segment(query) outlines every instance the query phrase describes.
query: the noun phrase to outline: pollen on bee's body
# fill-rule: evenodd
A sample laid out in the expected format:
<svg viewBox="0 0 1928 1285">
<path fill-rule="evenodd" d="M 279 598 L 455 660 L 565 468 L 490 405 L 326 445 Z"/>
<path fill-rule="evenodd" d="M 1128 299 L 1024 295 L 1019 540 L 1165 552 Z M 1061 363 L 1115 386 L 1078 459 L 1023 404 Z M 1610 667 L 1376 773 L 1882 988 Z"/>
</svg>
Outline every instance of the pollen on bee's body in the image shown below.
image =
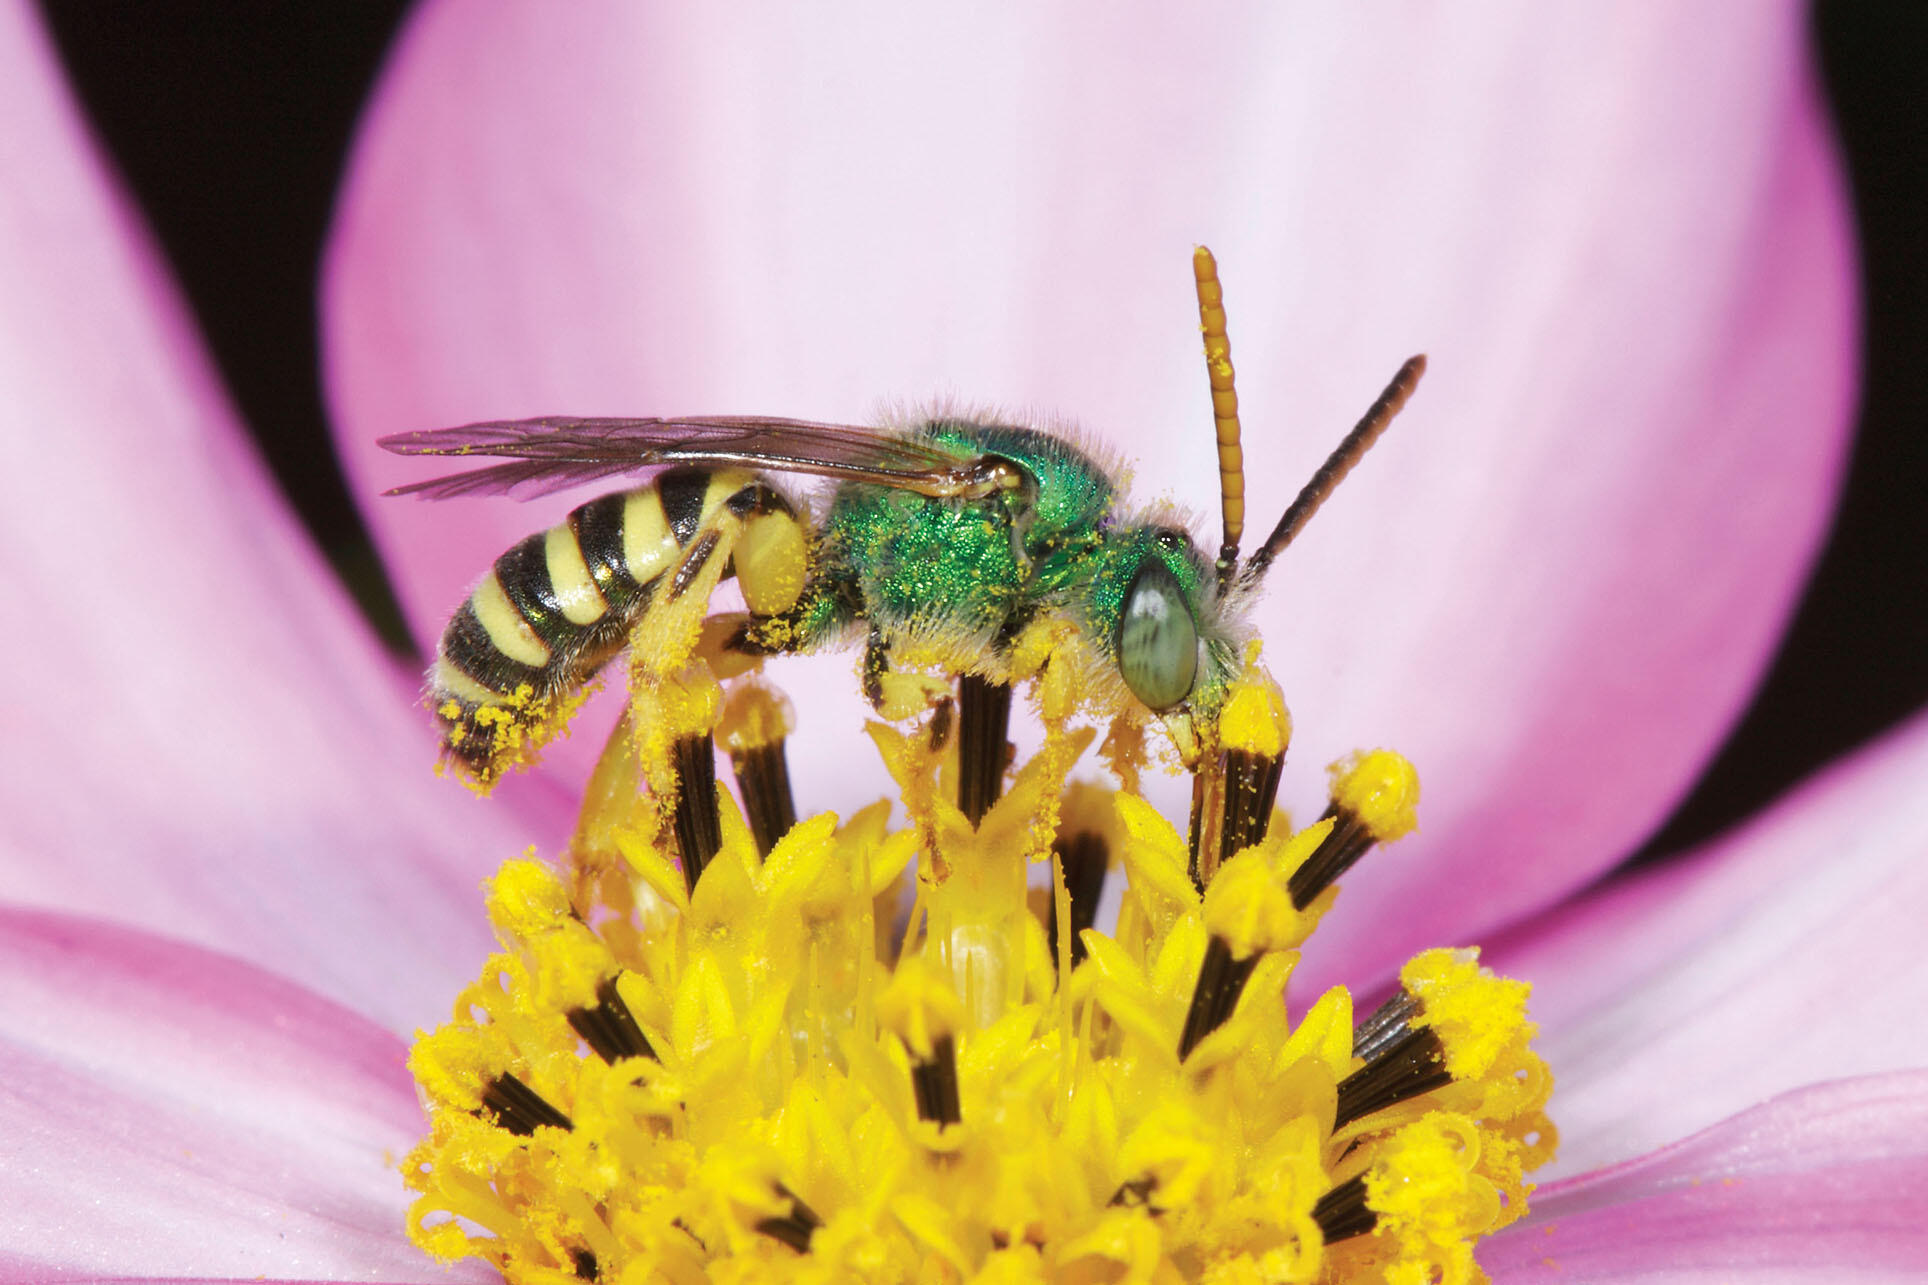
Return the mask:
<svg viewBox="0 0 1928 1285">
<path fill-rule="evenodd" d="M 797 819 L 782 756 L 795 727 L 787 701 L 755 674 L 719 685 L 703 659 L 671 659 L 632 678 L 632 710 L 604 753 L 563 866 L 515 859 L 489 884 L 489 914 L 503 947 L 410 1057 L 433 1124 L 402 1170 L 414 1192 L 410 1233 L 439 1258 L 480 1257 L 511 1280 L 850 1281 L 1172 1281 L 1213 1277 L 1279 1281 L 1470 1280 L 1471 1244 L 1526 1212 L 1526 1171 L 1551 1153 L 1546 1070 L 1530 1049 L 1524 987 L 1483 971 L 1472 951 L 1427 951 L 1408 964 L 1393 1000 L 1355 1025 L 1350 994 L 1335 988 L 1290 1022 L 1282 991 L 1346 868 L 1411 827 L 1417 784 L 1405 760 L 1376 751 L 1336 770 L 1328 815 L 1296 832 L 1270 802 L 1290 731 L 1277 690 L 1250 656 L 1215 735 L 1231 782 L 1254 797 L 1216 816 L 1240 836 L 1195 883 L 1193 844 L 1136 793 L 1145 744 L 1130 728 L 1112 728 L 1104 757 L 1128 789 L 1067 782 L 1093 735 L 1061 685 L 1048 690 L 1027 641 L 1011 677 L 1036 686 L 1045 744 L 1029 759 L 977 781 L 972 809 L 962 808 L 952 704 L 928 702 L 906 727 L 871 725 L 899 806 Z M 1115 864 L 1125 882 L 1116 925 L 1098 927 L 1094 908 Z M 714 748 L 728 752 L 745 807 L 714 782 Z M 1041 900 L 1026 873 L 1034 864 L 1053 870 Z M 901 920 L 905 882 L 915 888 L 910 922 Z"/>
</svg>

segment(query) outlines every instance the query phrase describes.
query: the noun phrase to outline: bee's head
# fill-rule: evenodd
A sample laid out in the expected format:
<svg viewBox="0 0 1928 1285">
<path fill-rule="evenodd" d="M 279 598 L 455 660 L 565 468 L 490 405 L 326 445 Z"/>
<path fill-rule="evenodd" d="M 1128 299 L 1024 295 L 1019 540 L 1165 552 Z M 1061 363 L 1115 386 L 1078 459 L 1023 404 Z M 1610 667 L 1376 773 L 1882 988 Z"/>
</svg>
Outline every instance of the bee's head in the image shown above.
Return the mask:
<svg viewBox="0 0 1928 1285">
<path fill-rule="evenodd" d="M 1237 665 L 1237 645 L 1228 628 L 1212 565 L 1185 531 L 1167 524 L 1113 527 L 1108 533 L 1091 597 L 1092 633 L 1106 644 L 1126 688 L 1141 704 L 1170 721 L 1173 716 L 1214 712 Z"/>
</svg>

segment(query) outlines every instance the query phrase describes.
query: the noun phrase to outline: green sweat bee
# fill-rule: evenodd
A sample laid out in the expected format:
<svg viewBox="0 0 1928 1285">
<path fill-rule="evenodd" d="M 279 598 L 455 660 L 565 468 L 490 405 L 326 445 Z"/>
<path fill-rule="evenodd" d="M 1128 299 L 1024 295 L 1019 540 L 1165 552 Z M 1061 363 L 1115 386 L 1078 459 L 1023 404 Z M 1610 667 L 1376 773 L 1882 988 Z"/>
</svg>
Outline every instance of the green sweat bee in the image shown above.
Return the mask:
<svg viewBox="0 0 1928 1285">
<path fill-rule="evenodd" d="M 391 490 L 436 498 L 492 493 L 527 498 L 627 473 L 657 471 L 643 486 L 598 497 L 503 554 L 447 625 L 427 683 L 450 757 L 485 782 L 503 770 L 498 734 L 521 706 L 543 706 L 576 690 L 625 645 L 631 627 L 655 600 L 680 596 L 716 557 L 737 580 L 749 613 L 729 645 L 759 655 L 815 651 L 863 639 L 865 694 L 879 704 L 894 654 L 941 635 L 965 685 L 961 725 L 969 736 L 973 698 L 991 700 L 995 752 L 961 771 L 961 791 L 979 795 L 974 814 L 996 796 L 1010 692 L 999 692 L 997 657 L 1033 619 L 1065 619 L 1133 701 L 1174 728 L 1213 718 L 1240 661 L 1239 608 L 1273 558 L 1403 405 L 1424 365 L 1410 360 L 1245 566 L 1237 564 L 1243 511 L 1236 400 L 1214 265 L 1202 248 L 1195 263 L 1219 436 L 1226 530 L 1215 559 L 1183 528 L 1131 514 L 1110 472 L 1080 447 L 1049 431 L 990 419 L 936 416 L 888 430 L 774 417 L 538 418 L 387 436 L 380 445 L 402 455 L 507 456 L 504 462 Z M 832 480 L 816 520 L 761 476 L 767 472 Z"/>
</svg>

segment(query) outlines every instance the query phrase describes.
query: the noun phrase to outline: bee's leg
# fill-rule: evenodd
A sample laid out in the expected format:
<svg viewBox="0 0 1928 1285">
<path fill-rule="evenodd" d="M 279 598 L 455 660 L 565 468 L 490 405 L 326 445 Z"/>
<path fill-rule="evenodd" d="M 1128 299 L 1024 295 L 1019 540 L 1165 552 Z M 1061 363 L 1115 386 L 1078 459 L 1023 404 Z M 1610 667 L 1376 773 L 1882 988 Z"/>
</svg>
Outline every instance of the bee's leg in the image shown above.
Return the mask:
<svg viewBox="0 0 1928 1285">
<path fill-rule="evenodd" d="M 1011 686 L 973 674 L 964 674 L 959 681 L 958 741 L 959 745 L 958 807 L 975 826 L 1001 795 L 1004 773 L 1010 758 L 1008 731 L 1012 697 Z"/>
<path fill-rule="evenodd" d="M 1201 754 L 1193 770 L 1188 849 L 1189 853 L 1189 873 L 1194 886 L 1202 893 L 1216 871 L 1220 858 L 1220 846 L 1223 824 L 1224 780 L 1219 753 L 1213 751 Z"/>
<path fill-rule="evenodd" d="M 881 712 L 884 701 L 884 680 L 889 671 L 888 648 L 881 631 L 873 625 L 868 634 L 863 660 L 861 681 L 863 694 L 873 708 Z"/>
</svg>

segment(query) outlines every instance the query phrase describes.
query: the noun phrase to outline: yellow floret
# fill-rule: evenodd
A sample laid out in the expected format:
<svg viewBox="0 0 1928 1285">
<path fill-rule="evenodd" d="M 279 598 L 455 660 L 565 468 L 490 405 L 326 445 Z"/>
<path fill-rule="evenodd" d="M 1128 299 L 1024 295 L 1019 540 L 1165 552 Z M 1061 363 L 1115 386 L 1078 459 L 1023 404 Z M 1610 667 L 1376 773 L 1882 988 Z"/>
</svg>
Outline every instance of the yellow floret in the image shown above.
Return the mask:
<svg viewBox="0 0 1928 1285">
<path fill-rule="evenodd" d="M 1330 766 L 1332 803 L 1359 820 L 1379 843 L 1387 843 L 1414 831 L 1419 793 L 1418 777 L 1410 762 L 1397 753 L 1383 749 L 1355 754 Z"/>
<path fill-rule="evenodd" d="M 1054 621 L 1034 624 L 1006 663 L 1036 685 L 1045 738 L 975 827 L 953 803 L 954 743 L 934 734 L 935 707 L 916 701 L 911 724 L 869 727 L 902 804 L 804 818 L 761 853 L 727 793 L 693 880 L 678 852 L 679 763 L 712 732 L 735 751 L 778 744 L 792 731 L 788 704 L 758 680 L 727 680 L 688 647 L 692 616 L 637 667 L 630 710 L 598 764 L 564 868 L 513 858 L 488 883 L 488 911 L 503 945 L 409 1057 L 432 1123 L 404 1164 L 411 1237 L 437 1258 L 477 1257 L 512 1281 L 669 1285 L 1181 1285 L 1471 1281 L 1473 1243 L 1526 1210 L 1526 1170 L 1552 1151 L 1545 1068 L 1529 1048 L 1524 987 L 1483 973 L 1472 953 L 1426 952 L 1401 973 L 1455 1080 L 1332 1131 L 1339 1084 L 1355 1072 L 1352 995 L 1334 987 L 1293 1022 L 1283 994 L 1301 945 L 1337 890 L 1295 908 L 1289 878 L 1335 832 L 1332 819 L 1293 833 L 1284 822 L 1195 884 L 1187 837 L 1137 793 L 1139 722 L 1115 721 L 1106 742 L 1126 789 L 1066 784 L 1099 729 L 1080 694 L 1087 664 Z M 1067 919 L 1071 904 L 1053 844 L 1082 834 L 1126 880 L 1118 923 L 1049 949 L 1041 911 Z M 1417 785 L 1398 756 L 1376 751 L 1351 763 L 1334 792 L 1382 840 L 1410 830 Z M 1289 730 L 1282 700 L 1252 652 L 1208 746 L 1282 754 Z M 1329 1203 L 1343 1194 L 1356 1217 L 1328 1244 Z M 1031 890 L 1049 862 L 1051 894 Z"/>
</svg>

